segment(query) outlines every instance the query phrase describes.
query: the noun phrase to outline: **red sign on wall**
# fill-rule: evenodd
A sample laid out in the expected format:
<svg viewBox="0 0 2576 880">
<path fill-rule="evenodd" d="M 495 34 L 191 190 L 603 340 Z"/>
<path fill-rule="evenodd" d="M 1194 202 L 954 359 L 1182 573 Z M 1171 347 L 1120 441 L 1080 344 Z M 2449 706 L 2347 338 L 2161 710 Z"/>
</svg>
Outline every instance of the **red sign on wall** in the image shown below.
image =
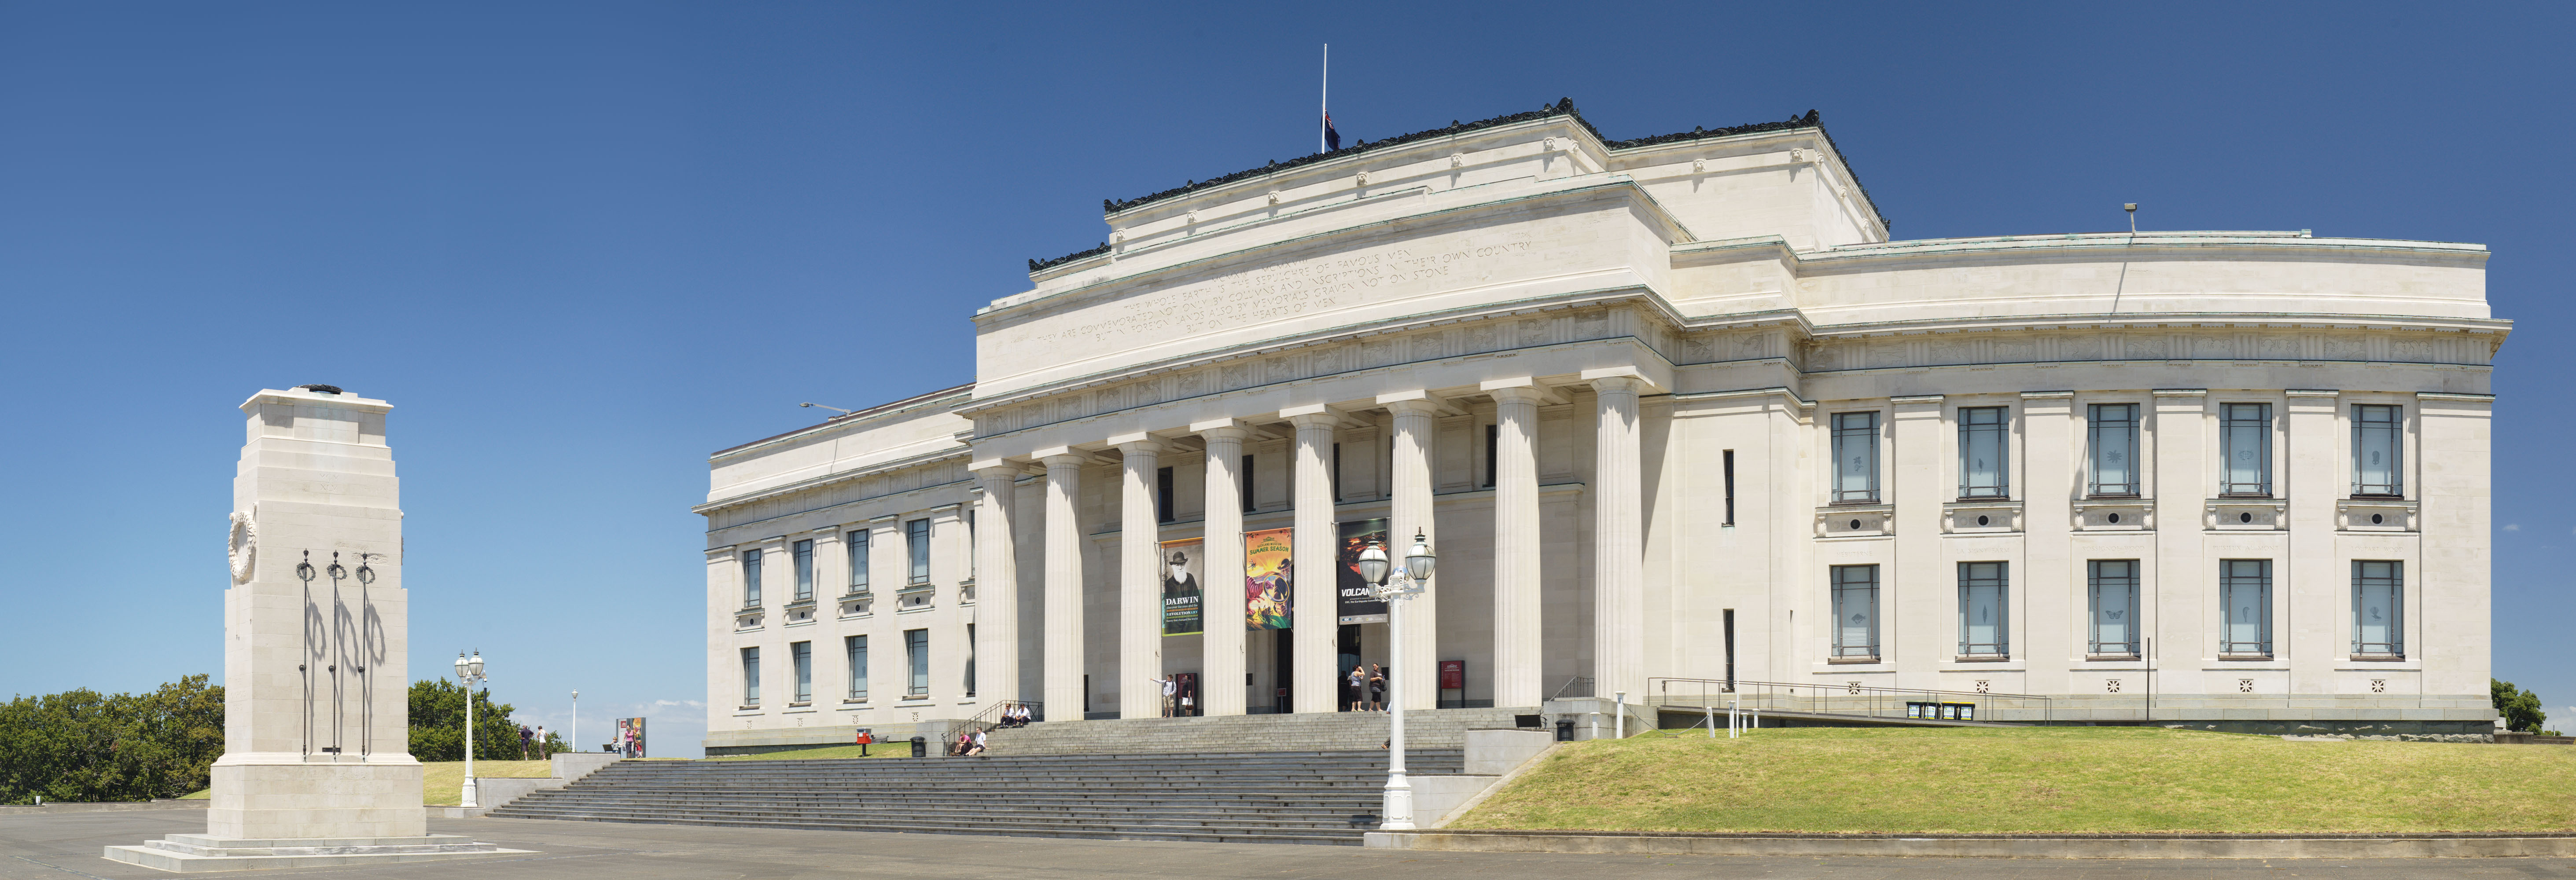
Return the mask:
<svg viewBox="0 0 2576 880">
<path fill-rule="evenodd" d="M 1464 660 L 1444 660 L 1439 662 L 1439 688 L 1446 690 L 1464 690 Z"/>
</svg>

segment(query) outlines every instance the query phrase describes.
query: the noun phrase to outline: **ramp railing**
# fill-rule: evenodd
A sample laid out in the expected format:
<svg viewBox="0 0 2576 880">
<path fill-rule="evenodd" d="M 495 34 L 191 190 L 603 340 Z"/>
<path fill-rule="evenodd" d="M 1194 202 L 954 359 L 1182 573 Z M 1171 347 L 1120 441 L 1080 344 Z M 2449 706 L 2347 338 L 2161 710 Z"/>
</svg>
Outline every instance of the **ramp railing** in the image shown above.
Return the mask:
<svg viewBox="0 0 2576 880">
<path fill-rule="evenodd" d="M 1648 679 L 1648 698 L 1659 708 L 1680 708 L 1802 713 L 1898 719 L 2044 725 L 2054 723 L 2052 698 L 2040 695 L 1871 686 L 1854 681 L 1789 683 L 1733 680 L 1659 677 Z"/>
</svg>

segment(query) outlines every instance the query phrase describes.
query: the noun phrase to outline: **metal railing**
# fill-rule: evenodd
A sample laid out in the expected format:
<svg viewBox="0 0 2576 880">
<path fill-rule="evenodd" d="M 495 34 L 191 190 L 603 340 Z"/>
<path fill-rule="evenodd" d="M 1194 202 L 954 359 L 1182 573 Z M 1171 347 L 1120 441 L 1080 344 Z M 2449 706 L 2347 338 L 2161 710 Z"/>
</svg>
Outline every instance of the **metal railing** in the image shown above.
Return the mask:
<svg viewBox="0 0 2576 880">
<path fill-rule="evenodd" d="M 1793 683 L 1660 677 L 1648 679 L 1648 698 L 1659 708 L 1685 707 L 1824 714 L 1897 719 L 1930 719 L 2044 725 L 2053 724 L 2053 700 L 2041 695 L 1866 686 L 1855 682 L 1815 682 Z"/>
<path fill-rule="evenodd" d="M 1572 676 L 1548 699 L 1557 700 L 1572 698 L 1589 698 L 1594 696 L 1594 679 L 1590 677 Z"/>
<path fill-rule="evenodd" d="M 997 728 L 1004 712 L 1013 706 L 1028 706 L 1033 720 L 1044 720 L 1042 703 L 1035 701 L 997 701 L 974 716 L 951 724 L 938 746 L 943 754 L 956 743 L 959 735 L 970 730 Z"/>
</svg>

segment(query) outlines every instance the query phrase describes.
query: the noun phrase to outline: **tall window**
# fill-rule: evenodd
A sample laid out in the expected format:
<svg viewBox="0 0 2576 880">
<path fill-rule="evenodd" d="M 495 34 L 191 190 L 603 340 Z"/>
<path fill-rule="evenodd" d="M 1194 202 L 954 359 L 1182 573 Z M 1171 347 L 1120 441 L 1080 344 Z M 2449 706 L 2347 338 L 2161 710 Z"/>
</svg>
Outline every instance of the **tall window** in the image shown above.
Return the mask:
<svg viewBox="0 0 2576 880">
<path fill-rule="evenodd" d="M 2269 657 L 2272 653 L 2271 603 L 2271 560 L 2221 560 L 2221 598 L 2224 616 L 2220 649 L 2222 655 L 2255 656 Z"/>
<path fill-rule="evenodd" d="M 812 695 L 812 653 L 810 641 L 801 641 L 790 644 L 794 679 L 794 691 L 793 702 L 797 704 L 811 703 Z"/>
<path fill-rule="evenodd" d="M 1724 525 L 1736 525 L 1735 450 L 1722 450 L 1721 463 L 1723 478 L 1724 504 Z"/>
<path fill-rule="evenodd" d="M 1341 481 L 1342 467 L 1341 444 L 1337 442 L 1331 445 L 1331 449 L 1328 476 L 1332 499 L 1337 502 L 1344 498 Z"/>
<path fill-rule="evenodd" d="M 1490 488 L 1496 486 L 1495 479 L 1498 461 L 1499 425 L 1490 424 L 1485 426 L 1484 449 L 1484 472 L 1483 487 Z"/>
<path fill-rule="evenodd" d="M 2009 655 L 2007 618 L 2008 610 L 2007 562 L 1959 562 L 1960 656 L 2000 657 Z"/>
<path fill-rule="evenodd" d="M 911 696 L 923 696 L 929 694 L 929 650 L 927 629 L 915 629 L 905 631 L 909 677 L 907 694 Z"/>
<path fill-rule="evenodd" d="M 1156 514 L 1158 523 L 1169 523 L 1175 521 L 1175 484 L 1174 469 L 1170 467 L 1158 467 L 1156 474 Z"/>
<path fill-rule="evenodd" d="M 2353 562 L 2354 580 L 2354 627 L 2353 650 L 2354 655 L 2398 657 L 2404 656 L 2403 633 L 2403 562 L 2357 560 Z"/>
<path fill-rule="evenodd" d="M 847 655 L 848 701 L 864 702 L 869 698 L 867 636 L 863 635 L 845 636 L 845 650 Z"/>
<path fill-rule="evenodd" d="M 2270 496 L 2271 406 L 2263 403 L 2230 403 L 2222 405 L 2222 475 L 2221 494 Z"/>
<path fill-rule="evenodd" d="M 976 633 L 975 624 L 969 622 L 965 627 L 966 650 L 963 680 L 965 696 L 970 697 L 975 696 L 976 686 Z"/>
<path fill-rule="evenodd" d="M 813 599 L 814 583 L 814 548 L 812 539 L 795 541 L 791 546 L 794 575 L 794 591 L 795 601 L 801 602 Z"/>
<path fill-rule="evenodd" d="M 907 551 L 910 565 L 909 584 L 927 584 L 930 580 L 930 545 L 931 523 L 928 519 L 910 520 L 906 524 Z"/>
<path fill-rule="evenodd" d="M 2010 496 L 2007 468 L 2009 424 L 2006 407 L 1969 407 L 1959 409 L 1960 488 L 1959 498 L 2005 498 Z"/>
<path fill-rule="evenodd" d="M 846 533 L 844 537 L 849 573 L 848 592 L 854 594 L 868 593 L 870 585 L 870 555 L 871 533 L 863 529 Z"/>
<path fill-rule="evenodd" d="M 2088 442 L 2090 455 L 2090 494 L 2097 496 L 2139 495 L 2140 477 L 2137 459 L 2138 435 L 2138 404 L 2095 404 L 2089 406 Z"/>
<path fill-rule="evenodd" d="M 762 553 L 759 549 L 745 550 L 742 555 L 743 595 L 743 603 L 746 608 L 761 606 L 762 560 Z"/>
<path fill-rule="evenodd" d="M 1875 502 L 1879 499 L 1878 484 L 1878 412 L 1833 413 L 1831 446 L 1835 462 L 1833 502 Z"/>
<path fill-rule="evenodd" d="M 743 694 L 742 706 L 757 707 L 760 701 L 760 660 L 758 647 L 743 647 L 740 651 L 743 680 L 742 690 Z"/>
<path fill-rule="evenodd" d="M 2099 656 L 2135 656 L 2139 654 L 2139 563 L 2135 560 L 2094 560 L 2088 562 L 2089 594 L 2091 604 L 2088 653 Z"/>
<path fill-rule="evenodd" d="M 962 522 L 965 530 L 966 560 L 968 564 L 967 579 L 974 580 L 977 570 L 979 553 L 976 541 L 976 509 L 970 508 L 964 511 Z"/>
<path fill-rule="evenodd" d="M 1832 566 L 1830 571 L 1833 611 L 1833 658 L 1877 658 L 1878 651 L 1878 566 L 1874 565 Z"/>
<path fill-rule="evenodd" d="M 2354 407 L 2354 496 L 2403 496 L 2401 461 L 2402 445 L 2402 408 L 2394 405 L 2359 405 Z"/>
<path fill-rule="evenodd" d="M 1254 471 L 1255 456 L 1251 454 L 1243 454 L 1240 463 L 1240 499 L 1241 507 L 1244 512 L 1253 512 L 1257 507 Z"/>
</svg>

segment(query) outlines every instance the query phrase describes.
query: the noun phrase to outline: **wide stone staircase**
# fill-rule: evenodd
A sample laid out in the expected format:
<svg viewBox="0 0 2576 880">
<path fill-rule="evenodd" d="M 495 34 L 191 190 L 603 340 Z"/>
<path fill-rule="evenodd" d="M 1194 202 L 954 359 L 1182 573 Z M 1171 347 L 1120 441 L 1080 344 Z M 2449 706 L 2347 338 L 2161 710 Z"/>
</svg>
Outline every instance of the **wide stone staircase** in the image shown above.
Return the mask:
<svg viewBox="0 0 2576 880">
<path fill-rule="evenodd" d="M 997 741 L 994 755 L 967 758 L 692 761 L 625 761 L 602 769 L 564 788 L 537 791 L 491 813 L 495 817 L 803 829 L 1219 842 L 1359 845 L 1376 823 L 1387 756 L 1377 745 L 1383 734 L 1364 743 L 1339 742 L 1339 750 L 1263 750 L 1270 742 L 1235 742 L 1192 753 L 1008 754 Z M 1408 751 L 1408 766 L 1415 773 L 1456 774 L 1462 770 L 1463 750 L 1455 743 Z M 1079 741 L 1075 734 L 1057 734 L 1056 746 Z M 1040 735 L 1043 726 L 1004 733 Z M 1138 722 L 1091 722 L 1112 728 Z"/>
</svg>

